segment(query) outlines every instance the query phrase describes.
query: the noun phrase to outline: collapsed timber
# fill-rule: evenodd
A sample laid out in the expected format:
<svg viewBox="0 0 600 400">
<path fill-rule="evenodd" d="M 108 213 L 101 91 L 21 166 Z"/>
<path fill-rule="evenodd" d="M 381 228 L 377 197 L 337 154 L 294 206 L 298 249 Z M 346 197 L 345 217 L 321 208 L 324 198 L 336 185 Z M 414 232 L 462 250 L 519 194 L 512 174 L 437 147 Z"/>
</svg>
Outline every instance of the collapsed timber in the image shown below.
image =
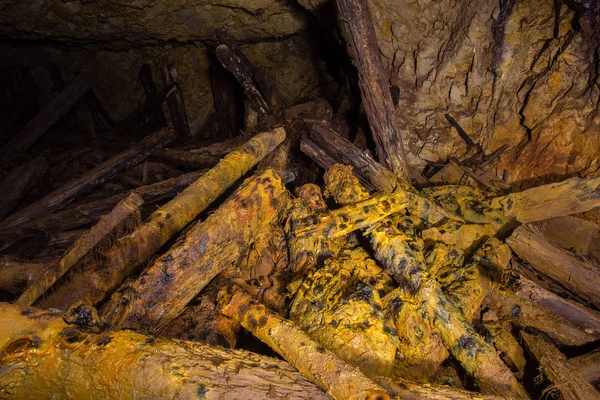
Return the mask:
<svg viewBox="0 0 600 400">
<path fill-rule="evenodd" d="M 1 186 L 14 189 L 1 205 L 0 236 L 1 244 L 0 289 L 13 304 L 0 303 L 0 398 L 206 398 L 463 399 L 530 398 L 552 390 L 565 398 L 598 399 L 600 319 L 600 281 L 594 224 L 570 215 L 600 207 L 600 178 L 573 178 L 511 194 L 486 178 L 472 166 L 492 163 L 502 148 L 485 157 L 480 149 L 414 180 L 397 130 L 391 97 L 387 90 L 369 13 L 364 1 L 338 0 L 347 42 L 358 64 L 359 84 L 381 164 L 334 129 L 332 107 L 323 100 L 289 106 L 266 70 L 254 67 L 224 29 L 217 31 L 216 57 L 241 87 L 246 103 L 242 137 L 226 91 L 219 91 L 225 71 L 211 71 L 216 111 L 204 121 L 189 121 L 175 68 L 162 69 L 164 88 L 158 91 L 148 65 L 139 74 L 148 100 L 120 122 L 112 121 L 89 93 L 90 77 L 78 77 L 6 144 L 4 151 L 11 169 Z M 56 120 L 74 118 L 90 128 L 89 118 L 79 118 L 80 113 L 103 123 L 105 142 L 99 139 L 93 147 L 53 155 L 49 129 Z M 97 161 L 37 196 L 28 195 L 49 169 L 59 170 L 75 160 L 95 157 Z M 143 132 L 146 137 L 131 145 L 117 135 L 126 131 Z M 205 144 L 211 124 L 228 139 Z M 247 345 L 249 334 L 267 346 Z M 172 128 L 160 105 L 167 102 Z M 560 233 L 568 224 L 575 226 L 568 236 Z"/>
</svg>

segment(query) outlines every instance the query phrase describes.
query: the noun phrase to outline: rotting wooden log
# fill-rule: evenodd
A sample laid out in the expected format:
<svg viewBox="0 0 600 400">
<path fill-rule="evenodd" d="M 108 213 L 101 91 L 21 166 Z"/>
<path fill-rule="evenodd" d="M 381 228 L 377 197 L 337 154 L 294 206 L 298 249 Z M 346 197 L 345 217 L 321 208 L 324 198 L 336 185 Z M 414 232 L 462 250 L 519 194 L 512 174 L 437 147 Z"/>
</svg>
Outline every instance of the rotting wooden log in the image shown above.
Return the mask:
<svg viewBox="0 0 600 400">
<path fill-rule="evenodd" d="M 598 337 L 590 333 L 586 332 L 572 323 L 556 315 L 534 303 L 517 295 L 513 291 L 496 288 L 489 292 L 483 302 L 483 306 L 493 311 L 503 320 L 512 324 L 521 329 L 532 328 L 543 333 L 560 345 L 579 346 L 594 342 Z"/>
<path fill-rule="evenodd" d="M 103 265 L 98 265 L 72 277 L 42 302 L 40 306 L 64 309 L 79 301 L 98 302 L 114 289 L 174 235 L 182 229 L 257 163 L 285 139 L 285 129 L 276 127 L 273 131 L 258 134 L 237 150 L 230 153 L 215 166 L 173 199 L 155 212 L 133 233 L 119 240 L 106 254 L 107 260 Z"/>
<path fill-rule="evenodd" d="M 393 192 L 399 184 L 398 179 L 393 173 L 371 158 L 367 156 L 349 141 L 339 135 L 329 127 L 321 123 L 315 122 L 310 125 L 311 132 L 310 137 L 317 145 L 325 149 L 333 159 L 345 164 L 352 165 L 356 174 L 362 182 L 368 181 L 374 187 L 387 193 Z"/>
<path fill-rule="evenodd" d="M 227 45 L 221 44 L 216 49 L 216 55 L 223 67 L 231 73 L 242 87 L 245 95 L 252 104 L 253 109 L 262 116 L 268 115 L 271 111 L 260 91 L 256 85 L 252 77 L 252 73 L 248 68 Z"/>
<path fill-rule="evenodd" d="M 556 315 L 576 325 L 586 332 L 600 338 L 600 313 L 584 306 L 577 302 L 565 299 L 539 286 L 531 280 L 523 277 L 519 277 L 515 290 L 515 294 L 523 298 L 535 303 Z"/>
<path fill-rule="evenodd" d="M 78 195 L 100 185 L 116 175 L 121 171 L 139 163 L 154 151 L 175 139 L 174 133 L 166 128 L 163 129 L 111 158 L 75 180 L 64 185 L 53 192 L 9 217 L 0 224 L 0 231 L 17 228 L 23 224 L 49 214 L 63 207 L 74 200 Z"/>
<path fill-rule="evenodd" d="M 400 179 L 410 184 L 408 167 L 402 139 L 396 120 L 395 108 L 391 97 L 389 79 L 382 62 L 380 52 L 367 2 L 363 0 L 336 0 L 337 9 L 341 18 L 345 38 L 354 63 L 358 70 L 361 96 L 376 145 L 378 156 L 382 165 L 388 168 Z"/>
<path fill-rule="evenodd" d="M 77 101 L 88 91 L 92 84 L 90 77 L 85 74 L 80 74 L 39 112 L 34 119 L 29 122 L 0 152 L 5 157 L 11 157 L 17 154 L 25 152 L 30 148 L 45 134 L 47 130 L 72 108 Z"/>
<path fill-rule="evenodd" d="M 220 158 L 217 156 L 189 152 L 189 151 L 173 149 L 159 149 L 152 154 L 152 156 L 170 163 L 178 167 L 198 169 L 210 167 L 215 165 L 219 162 Z"/>
<path fill-rule="evenodd" d="M 0 235 L 0 241 L 4 242 L 10 242 L 9 236 L 14 236 L 18 237 L 23 235 L 28 231 L 33 231 L 37 230 L 51 233 L 71 230 L 88 224 L 93 223 L 105 213 L 109 211 L 128 195 L 123 193 L 106 198 L 75 205 L 64 210 L 53 213 L 39 219 L 26 224 L 17 230 L 6 235 Z M 174 197 L 202 176 L 206 170 L 192 172 L 149 185 L 143 186 L 136 189 L 131 192 L 141 197 L 146 205 L 154 204 L 165 199 Z"/>
<path fill-rule="evenodd" d="M 236 318 L 256 337 L 268 345 L 302 373 L 324 390 L 334 399 L 353 400 L 351 399 L 370 400 L 377 399 L 381 400 L 395 398 L 412 400 L 421 399 L 439 400 L 446 399 L 480 399 L 484 400 L 499 399 L 499 397 L 491 396 L 444 387 L 431 385 L 423 386 L 399 379 L 394 381 L 380 377 L 375 377 L 375 381 L 366 376 L 357 368 L 346 363 L 318 344 L 292 322 L 281 317 L 255 301 L 240 290 L 233 297 L 231 301 L 223 310 L 225 314 Z"/>
<path fill-rule="evenodd" d="M 593 222 L 572 216 L 563 216 L 541 221 L 534 224 L 544 236 L 551 242 L 567 250 L 572 250 L 581 255 L 588 255 L 591 244 L 598 231 L 598 226 Z"/>
<path fill-rule="evenodd" d="M 324 170 L 326 170 L 338 162 L 328 153 L 328 152 L 318 145 L 313 141 L 309 139 L 303 139 L 300 145 L 300 150 L 320 166 Z M 373 190 L 375 189 L 370 182 L 366 182 L 361 179 L 361 183 L 369 190 Z"/>
<path fill-rule="evenodd" d="M 600 177 L 587 179 L 573 178 L 560 182 L 536 187 L 521 192 L 495 198 L 485 202 L 485 206 L 502 211 L 504 215 L 523 224 L 587 211 L 600 206 Z"/>
<path fill-rule="evenodd" d="M 233 296 L 230 303 L 222 310 L 226 315 L 240 319 L 240 323 L 256 337 L 268 345 L 313 382 L 323 389 L 328 395 L 337 400 L 391 399 L 387 392 L 373 381 L 361 373 L 358 368 L 349 365 L 321 346 L 290 321 L 280 317 L 254 301 L 246 294 L 240 291 Z"/>
<path fill-rule="evenodd" d="M 568 361 L 572 368 L 579 371 L 585 378 L 589 383 L 594 385 L 600 383 L 600 350 L 595 350 L 595 351 L 571 358 Z"/>
<path fill-rule="evenodd" d="M 596 308 L 600 308 L 600 293 L 598 289 L 600 285 L 600 271 L 596 265 L 584 259 L 577 257 L 572 253 L 558 247 L 548 241 L 535 226 L 525 225 L 517 228 L 506 241 L 514 252 L 533 270 L 557 283 L 569 293 L 576 297 L 594 305 Z"/>
<path fill-rule="evenodd" d="M 10 293 L 15 294 L 21 293 L 25 288 L 38 278 L 43 269 L 44 264 L 36 262 L 26 261 L 19 260 L 13 257 L 7 256 L 0 256 L 0 290 Z"/>
<path fill-rule="evenodd" d="M 489 337 L 503 360 L 514 370 L 518 371 L 518 373 L 522 375 L 526 365 L 526 361 L 523 348 L 520 345 L 516 338 L 507 330 L 503 326 L 499 321 L 489 321 L 487 322 L 483 322 L 483 328 L 486 334 L 486 339 Z"/>
<path fill-rule="evenodd" d="M 9 172 L 0 185 L 0 193 L 2 193 L 0 200 L 0 220 L 9 215 L 18 205 L 21 200 L 38 181 L 43 175 L 49 167 L 49 163 L 47 159 L 40 156 L 23 165 L 16 167 Z"/>
<path fill-rule="evenodd" d="M 79 237 L 68 251 L 63 256 L 57 264 L 45 270 L 36 281 L 31 284 L 17 300 L 16 304 L 27 306 L 31 305 L 72 267 L 76 264 L 93 249 L 108 236 L 120 225 L 127 220 L 133 218 L 139 222 L 141 218 L 140 213 L 140 208 L 144 201 L 137 195 L 133 193 L 123 200 L 108 214 L 100 218 L 97 224 L 88 231 Z"/>
<path fill-rule="evenodd" d="M 526 346 L 539 363 L 539 369 L 547 378 L 551 382 L 551 386 L 547 390 L 551 393 L 559 393 L 562 399 L 569 400 L 596 400 L 600 398 L 600 394 L 585 378 L 577 369 L 572 367 L 567 361 L 565 356 L 553 346 L 545 341 L 541 338 L 522 331 L 522 338 Z"/>
<path fill-rule="evenodd" d="M 236 107 L 230 105 L 235 104 L 236 90 L 229 78 L 223 70 L 212 64 L 209 69 L 210 80 L 214 104 L 217 115 L 218 113 L 217 121 L 219 129 L 219 138 L 230 138 L 238 135 L 239 129 Z M 219 112 L 224 108 L 226 109 L 222 112 Z"/>
<path fill-rule="evenodd" d="M 500 358 L 493 347 L 484 340 L 473 328 L 459 310 L 447 297 L 436 280 L 427 275 L 427 267 L 421 251 L 416 251 L 406 243 L 405 236 L 394 224 L 382 224 L 376 227 L 371 227 L 368 233 L 369 240 L 374 251 L 375 257 L 398 283 L 407 285 L 418 300 L 423 302 L 434 312 L 433 324 L 443 343 L 469 374 L 473 376 L 484 393 L 513 396 L 517 398 L 528 398 L 528 395 L 509 369 Z M 327 192 L 333 194 L 337 203 L 346 204 L 364 200 L 368 195 L 351 172 L 351 168 L 340 165 L 336 165 L 325 174 Z"/>
<path fill-rule="evenodd" d="M 242 350 L 223 349 L 192 342 L 158 339 L 129 331 L 90 333 L 66 323 L 60 314 L 0 303 L 0 349 L 2 356 L 2 374 L 0 378 L 0 390 L 4 399 L 46 398 L 63 397 L 83 399 L 185 399 L 231 399 L 235 400 L 292 398 L 326 400 L 327 396 L 286 362 Z"/>
<path fill-rule="evenodd" d="M 223 204 L 203 222 L 197 224 L 169 250 L 143 271 L 139 278 L 124 285 L 101 310 L 105 322 L 116 329 L 123 328 L 146 331 L 154 334 L 158 333 L 183 311 L 189 302 L 217 275 L 227 268 L 240 260 L 247 252 L 251 240 L 274 219 L 287 200 L 284 187 L 279 177 L 274 174 L 272 170 L 268 170 L 261 174 L 250 178 Z"/>
<path fill-rule="evenodd" d="M 173 83 L 175 84 L 175 90 L 172 95 L 167 97 L 166 101 L 170 112 L 172 122 L 180 142 L 183 143 L 187 141 L 191 138 L 191 130 L 181 87 L 178 81 L 178 77 L 176 69 L 172 65 L 162 68 L 162 77 L 165 87 Z"/>
<path fill-rule="evenodd" d="M 145 63 L 140 69 L 139 74 L 139 78 L 144 89 L 145 94 L 147 102 L 151 101 L 154 97 L 158 95 L 158 90 L 154 81 L 150 65 Z M 157 106 L 148 113 L 152 124 L 158 127 L 163 127 L 167 125 L 166 118 L 162 107 L 160 104 Z"/>
</svg>

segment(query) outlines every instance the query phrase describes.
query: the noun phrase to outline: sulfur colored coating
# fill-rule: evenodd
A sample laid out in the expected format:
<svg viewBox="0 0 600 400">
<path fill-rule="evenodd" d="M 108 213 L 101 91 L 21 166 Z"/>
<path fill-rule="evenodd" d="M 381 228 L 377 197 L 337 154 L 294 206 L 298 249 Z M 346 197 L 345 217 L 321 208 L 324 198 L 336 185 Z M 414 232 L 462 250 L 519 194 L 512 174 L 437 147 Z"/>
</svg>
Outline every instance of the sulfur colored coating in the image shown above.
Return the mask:
<svg viewBox="0 0 600 400">
<path fill-rule="evenodd" d="M 286 191 L 280 178 L 271 169 L 248 179 L 234 194 L 203 222 L 199 222 L 182 237 L 177 243 L 145 269 L 137 279 L 127 283 L 116 292 L 101 311 L 106 323 L 115 328 L 141 329 L 153 333 L 158 333 L 184 310 L 187 305 L 216 275 L 245 257 L 254 238 L 274 220 L 287 201 Z"/>
<path fill-rule="evenodd" d="M 143 199 L 134 193 L 132 193 L 116 205 L 110 213 L 101 217 L 98 223 L 78 238 L 68 251 L 63 256 L 59 261 L 57 265 L 53 265 L 45 270 L 40 277 L 29 286 L 21 296 L 17 299 L 16 303 L 25 306 L 30 306 L 60 278 L 73 266 L 109 235 L 122 223 L 129 218 L 133 216 L 138 220 L 140 219 L 140 207 L 143 203 Z"/>
<path fill-rule="evenodd" d="M 522 338 L 526 346 L 530 352 L 539 362 L 539 369 L 548 379 L 551 383 L 550 391 L 559 393 L 561 399 L 568 400 L 596 400 L 600 399 L 600 393 L 586 380 L 584 375 L 575 367 L 568 363 L 565 356 L 552 345 L 541 338 L 524 332 L 521 332 Z"/>
<path fill-rule="evenodd" d="M 358 367 L 369 376 L 374 375 L 392 376 L 398 342 L 398 338 L 392 325 L 384 319 L 382 302 L 380 295 L 390 290 L 392 282 L 389 277 L 361 247 L 356 246 L 352 248 L 345 248 L 340 254 L 325 261 L 324 266 L 308 274 L 297 291 L 290 306 L 290 317 L 307 334 L 343 360 Z"/>
<path fill-rule="evenodd" d="M 289 220 L 286 224 L 286 230 L 290 261 L 290 269 L 294 276 L 299 276 L 304 273 L 313 269 L 324 260 L 335 255 L 339 252 L 344 241 L 344 238 L 337 238 L 330 240 L 326 240 L 318 235 L 303 237 L 296 237 L 292 232 L 292 227 L 293 221 L 307 217 L 311 215 L 328 215 L 329 211 L 326 206 L 320 189 L 317 185 L 311 184 L 307 184 L 297 188 L 296 192 L 299 197 L 293 200 Z"/>
<path fill-rule="evenodd" d="M 522 373 L 526 365 L 526 361 L 523 348 L 520 345 L 516 338 L 497 321 L 491 321 L 489 322 L 484 322 L 483 327 L 486 332 L 486 338 L 490 338 L 492 342 L 504 361 L 512 368 L 520 373 Z"/>
<path fill-rule="evenodd" d="M 241 324 L 255 336 L 268 345 L 313 382 L 326 391 L 328 395 L 337 400 L 386 400 L 391 398 L 384 389 L 360 372 L 358 368 L 345 363 L 331 352 L 312 339 L 292 322 L 280 317 L 262 305 L 255 302 L 246 293 L 239 292 L 234 295 L 230 304 L 224 308 L 224 314 L 239 318 Z"/>
<path fill-rule="evenodd" d="M 338 210 L 333 211 L 320 217 L 310 216 L 292 221 L 292 231 L 294 236 L 301 237 L 319 236 L 328 239 L 346 235 L 356 230 L 366 228 L 393 214 L 397 213 L 407 208 L 409 202 L 403 192 L 399 194 L 383 195 L 348 205 Z"/>
<path fill-rule="evenodd" d="M 440 336 L 444 344 L 466 371 L 474 377 L 483 392 L 513 396 L 517 398 L 528 398 L 527 394 L 512 373 L 499 357 L 494 348 L 481 337 L 467 321 L 460 311 L 447 297 L 436 280 L 428 275 L 427 270 L 422 253 L 413 260 L 407 261 L 407 251 L 397 251 L 409 247 L 401 243 L 403 239 L 400 231 L 396 236 L 392 230 L 386 231 L 376 228 L 369 233 L 369 239 L 374 250 L 376 259 L 395 277 L 402 273 L 406 273 L 398 283 L 407 283 L 417 299 L 424 302 L 433 313 L 433 322 L 435 330 Z M 353 175 L 350 167 L 335 165 L 327 173 L 325 177 L 328 192 L 335 194 L 336 201 L 343 204 L 364 200 L 365 193 L 357 179 Z M 407 269 L 406 265 L 413 265 L 413 268 Z M 396 239 L 400 242 L 400 246 L 396 243 Z"/>
<path fill-rule="evenodd" d="M 59 286 L 55 292 L 39 304 L 43 307 L 65 309 L 79 301 L 95 303 L 100 301 L 113 290 L 174 235 L 182 229 L 257 163 L 285 139 L 285 129 L 276 127 L 273 131 L 258 134 L 238 149 L 230 153 L 204 175 L 169 202 L 151 215 L 138 230 L 120 240 L 107 253 L 107 262 L 89 269 Z"/>
<path fill-rule="evenodd" d="M 285 362 L 245 351 L 224 349 L 191 342 L 157 339 L 129 331 L 107 332 L 96 334 L 83 332 L 74 325 L 68 325 L 59 314 L 0 303 L 0 397 L 4 400 L 42 399 L 115 400 L 154 399 L 202 399 L 235 400 L 292 398 L 326 400 L 326 395 Z"/>
</svg>

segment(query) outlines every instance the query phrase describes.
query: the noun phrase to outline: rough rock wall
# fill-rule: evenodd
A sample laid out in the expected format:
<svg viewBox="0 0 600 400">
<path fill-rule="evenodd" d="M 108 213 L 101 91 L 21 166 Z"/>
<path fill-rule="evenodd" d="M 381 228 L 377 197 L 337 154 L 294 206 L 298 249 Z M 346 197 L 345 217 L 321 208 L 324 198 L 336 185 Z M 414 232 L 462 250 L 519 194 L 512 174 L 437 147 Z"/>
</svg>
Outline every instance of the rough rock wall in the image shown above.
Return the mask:
<svg viewBox="0 0 600 400">
<path fill-rule="evenodd" d="M 94 76 L 97 95 L 117 120 L 125 116 L 146 99 L 137 73 L 142 64 L 150 62 L 158 88 L 162 87 L 159 68 L 171 63 L 177 68 L 190 118 L 207 116 L 213 104 L 208 68 L 214 61 L 213 49 L 216 45 L 214 29 L 226 26 L 231 37 L 239 40 L 249 59 L 259 66 L 263 66 L 277 72 L 276 78 L 289 101 L 318 97 L 322 82 L 318 58 L 314 52 L 308 30 L 309 14 L 293 1 L 254 0 L 250 1 L 224 0 L 167 1 L 83 0 L 0 0 L 0 64 L 10 62 L 34 67 L 34 77 L 42 87 L 42 103 L 53 95 L 50 73 L 46 67 L 51 64 L 58 65 L 68 81 L 77 72 L 89 72 Z"/>
<path fill-rule="evenodd" d="M 600 145 L 598 66 L 594 56 L 597 44 L 576 27 L 576 17 L 574 11 L 559 1 L 545 0 L 490 0 L 467 1 L 455 0 L 430 1 L 373 0 L 371 4 L 378 29 L 382 52 L 391 72 L 391 83 L 400 88 L 399 117 L 414 156 L 413 162 L 444 158 L 465 147 L 456 134 L 449 134 L 449 126 L 443 115 L 445 111 L 455 117 L 463 128 L 490 153 L 505 144 L 511 146 L 496 166 L 500 176 L 506 168 L 510 182 L 529 181 L 538 177 L 553 179 L 567 175 L 590 172 L 598 168 Z"/>
<path fill-rule="evenodd" d="M 516 186 L 530 186 L 544 180 L 556 180 L 567 175 L 591 173 L 597 169 L 600 152 L 600 101 L 598 47 L 600 39 L 600 7 L 597 1 L 568 1 L 569 5 L 557 0 L 368 0 L 384 62 L 390 73 L 390 84 L 399 88 L 398 123 L 402 126 L 411 164 L 422 167 L 427 161 L 442 161 L 465 150 L 466 145 L 444 119 L 444 112 L 452 115 L 474 140 L 482 145 L 488 154 L 505 144 L 511 147 L 494 165 L 497 175 L 505 177 Z M 330 0 L 298 0 L 304 7 L 316 13 Z M 596 14 L 585 10 L 596 6 Z"/>
</svg>

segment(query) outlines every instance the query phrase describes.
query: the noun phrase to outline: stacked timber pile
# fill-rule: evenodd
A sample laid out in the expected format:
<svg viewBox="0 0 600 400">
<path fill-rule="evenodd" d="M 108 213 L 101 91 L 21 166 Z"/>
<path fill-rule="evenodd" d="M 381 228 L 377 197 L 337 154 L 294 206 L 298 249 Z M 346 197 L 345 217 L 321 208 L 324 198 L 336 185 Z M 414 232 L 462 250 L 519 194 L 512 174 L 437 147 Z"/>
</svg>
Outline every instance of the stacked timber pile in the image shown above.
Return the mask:
<svg viewBox="0 0 600 400">
<path fill-rule="evenodd" d="M 80 74 L 19 131 L 5 136 L 0 233 L 2 256 L 0 283 L 5 302 L 0 303 L 0 398 L 157 398 L 456 399 L 531 398 L 551 394 L 574 399 L 598 399 L 600 319 L 600 275 L 595 244 L 596 225 L 570 215 L 600 207 L 600 178 L 572 179 L 513 193 L 483 173 L 504 147 L 488 156 L 448 117 L 468 144 L 467 154 L 419 174 L 409 169 L 394 118 L 394 108 L 365 3 L 357 0 L 337 0 L 349 50 L 358 69 L 360 88 L 379 162 L 336 131 L 335 116 L 326 100 L 288 106 L 267 71 L 254 67 L 224 30 L 217 31 L 216 57 L 239 84 L 245 98 L 243 131 L 235 116 L 236 95 L 222 88 L 228 77 L 223 70 L 211 69 L 216 112 L 206 121 L 189 121 L 175 69 L 164 68 L 162 91 L 157 89 L 148 66 L 142 67 L 140 75 L 148 100 L 124 120 L 114 123 L 93 94 L 91 78 Z M 51 131 L 58 121 L 85 133 L 89 147 L 81 147 L 82 138 Z M 206 145 L 206 133 L 214 123 L 227 140 Z M 26 110 L 32 98 L 24 95 L 18 109 Z M 171 125 L 161 107 L 167 102 Z M 248 334 L 267 345 L 260 347 Z"/>
</svg>

